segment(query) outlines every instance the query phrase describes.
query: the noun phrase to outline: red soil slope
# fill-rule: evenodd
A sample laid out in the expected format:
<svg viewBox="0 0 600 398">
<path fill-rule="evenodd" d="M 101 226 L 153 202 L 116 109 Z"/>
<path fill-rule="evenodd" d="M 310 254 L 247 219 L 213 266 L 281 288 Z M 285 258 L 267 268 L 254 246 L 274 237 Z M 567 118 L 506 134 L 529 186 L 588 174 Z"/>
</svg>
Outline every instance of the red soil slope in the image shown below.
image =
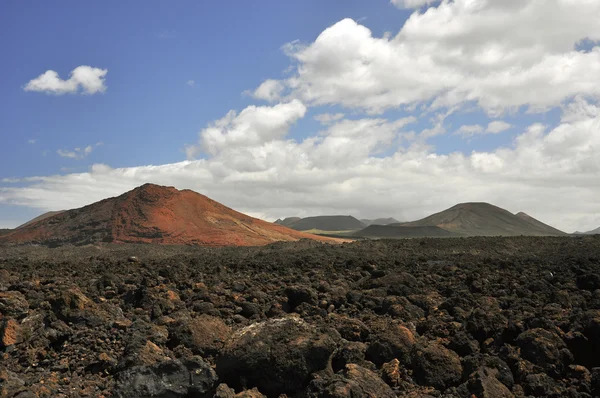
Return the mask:
<svg viewBox="0 0 600 398">
<path fill-rule="evenodd" d="M 189 190 L 180 191 L 172 187 L 166 187 L 150 184 L 146 184 L 115 198 L 106 199 L 79 209 L 69 210 L 22 227 L 7 235 L 0 237 L 0 243 L 84 244 L 102 242 L 131 243 L 178 244 L 192 244 L 208 246 L 245 246 L 262 245 L 278 241 L 293 241 L 306 238 L 329 242 L 336 240 L 300 232 L 248 216 L 233 210 L 205 196 Z"/>
</svg>

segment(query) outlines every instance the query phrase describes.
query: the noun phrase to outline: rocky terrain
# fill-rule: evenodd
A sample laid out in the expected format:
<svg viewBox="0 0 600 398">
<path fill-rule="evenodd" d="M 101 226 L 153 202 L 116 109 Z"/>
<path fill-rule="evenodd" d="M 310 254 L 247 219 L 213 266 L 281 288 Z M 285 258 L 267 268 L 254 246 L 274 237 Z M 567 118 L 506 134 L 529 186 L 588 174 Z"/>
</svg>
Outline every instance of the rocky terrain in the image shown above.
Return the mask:
<svg viewBox="0 0 600 398">
<path fill-rule="evenodd" d="M 313 241 L 278 243 L 262 247 L 208 248 L 186 246 L 120 245 L 49 248 L 26 246 L 0 247 L 0 397 L 313 397 L 591 397 L 600 395 L 600 236 L 567 237 L 457 238 L 359 242 L 328 245 Z"/>
</svg>

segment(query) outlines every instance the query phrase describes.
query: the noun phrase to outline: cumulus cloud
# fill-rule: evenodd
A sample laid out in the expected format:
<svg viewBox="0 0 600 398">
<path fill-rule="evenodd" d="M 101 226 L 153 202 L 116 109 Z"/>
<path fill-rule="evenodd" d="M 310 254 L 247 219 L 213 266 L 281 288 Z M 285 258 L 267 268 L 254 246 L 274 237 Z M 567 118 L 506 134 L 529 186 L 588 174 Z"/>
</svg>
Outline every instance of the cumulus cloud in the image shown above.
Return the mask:
<svg viewBox="0 0 600 398">
<path fill-rule="evenodd" d="M 30 206 L 46 210 L 80 206 L 127 190 L 148 181 L 196 190 L 239 210 L 263 215 L 270 219 L 289 215 L 352 214 L 359 216 L 394 216 L 409 220 L 415 219 L 464 201 L 488 201 L 514 212 L 524 211 L 567 231 L 596 228 L 600 223 L 600 205 L 596 199 L 600 193 L 597 182 L 600 165 L 600 114 L 595 103 L 585 102 L 585 106 L 565 112 L 561 123 L 553 128 L 536 122 L 518 134 L 512 146 L 489 151 L 441 155 L 432 150 L 413 147 L 400 139 L 414 119 L 391 121 L 384 119 L 341 120 L 317 134 L 298 142 L 278 134 L 271 139 L 255 140 L 245 145 L 218 145 L 209 158 L 157 166 L 148 166 L 114 169 L 104 165 L 95 165 L 89 172 L 33 178 L 26 187 L 5 187 L 0 189 L 0 202 Z M 577 198 L 577 206 L 573 206 L 573 198 Z"/>
<path fill-rule="evenodd" d="M 505 121 L 497 120 L 489 123 L 488 126 L 485 131 L 486 133 L 495 134 L 500 133 L 509 129 L 513 126 Z"/>
<path fill-rule="evenodd" d="M 26 91 L 42 92 L 59 95 L 68 93 L 72 94 L 80 92 L 87 94 L 92 94 L 101 93 L 106 90 L 105 79 L 108 70 L 86 66 L 79 66 L 70 73 L 69 79 L 65 80 L 61 79 L 56 71 L 49 70 L 29 82 L 22 88 Z"/>
<path fill-rule="evenodd" d="M 345 116 L 343 113 L 338 113 L 332 114 L 328 113 L 325 113 L 317 115 L 313 118 L 323 125 L 329 125 L 341 119 Z"/>
<path fill-rule="evenodd" d="M 482 126 L 480 125 L 463 125 L 457 130 L 456 134 L 468 137 L 473 135 L 482 133 L 484 130 Z"/>
<path fill-rule="evenodd" d="M 422 13 L 415 11 L 396 35 L 374 36 L 368 28 L 350 19 L 343 20 L 326 29 L 311 43 L 289 43 L 284 49 L 296 66 L 292 77 L 276 82 L 269 80 L 267 85 L 291 90 L 291 97 L 298 98 L 310 105 L 341 104 L 346 107 L 380 113 L 388 109 L 430 102 L 433 109 L 475 103 L 494 116 L 524 106 L 532 112 L 542 112 L 575 95 L 600 95 L 597 77 L 600 72 L 600 48 L 596 45 L 588 51 L 578 51 L 577 46 L 584 38 L 595 44 L 600 37 L 600 2 L 585 0 L 550 0 L 546 1 L 504 0 L 445 0 Z"/>
<path fill-rule="evenodd" d="M 214 155 L 226 148 L 252 146 L 283 137 L 297 120 L 303 117 L 307 109 L 299 100 L 294 100 L 288 103 L 283 103 L 272 106 L 249 106 L 239 113 L 231 111 L 224 117 L 216 121 L 199 133 L 199 144 L 186 147 L 187 158 L 193 158 L 203 152 Z"/>
<path fill-rule="evenodd" d="M 273 102 L 279 100 L 283 91 L 285 87 L 283 83 L 279 81 L 271 79 L 268 79 L 261 84 L 252 94 L 254 98 L 268 101 Z"/>
</svg>

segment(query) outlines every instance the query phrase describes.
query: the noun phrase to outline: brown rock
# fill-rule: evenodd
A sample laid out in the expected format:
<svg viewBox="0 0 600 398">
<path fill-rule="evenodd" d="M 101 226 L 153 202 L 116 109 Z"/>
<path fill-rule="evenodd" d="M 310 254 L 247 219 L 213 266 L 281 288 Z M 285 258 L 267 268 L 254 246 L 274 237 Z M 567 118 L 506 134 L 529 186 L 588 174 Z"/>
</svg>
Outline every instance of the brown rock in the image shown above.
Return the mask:
<svg viewBox="0 0 600 398">
<path fill-rule="evenodd" d="M 216 354 L 224 345 L 226 340 L 231 336 L 231 330 L 221 319 L 207 315 L 202 315 L 198 317 L 190 319 L 184 319 L 171 325 L 169 329 L 170 339 L 170 344 L 174 346 L 183 345 L 194 352 L 203 356 Z"/>
<path fill-rule="evenodd" d="M 13 319 L 2 319 L 0 322 L 0 346 L 5 347 L 11 346 L 16 344 L 21 341 L 21 329 L 19 324 Z"/>
<path fill-rule="evenodd" d="M 387 363 L 383 364 L 381 369 L 382 379 L 389 385 L 393 387 L 399 386 L 402 381 L 402 375 L 400 366 L 400 362 L 396 359 L 394 359 Z"/>
<path fill-rule="evenodd" d="M 412 332 L 406 327 L 394 322 L 386 322 L 373 327 L 374 332 L 377 336 L 369 346 L 366 355 L 368 360 L 372 361 L 379 366 L 396 358 L 402 363 L 410 363 L 413 349 L 415 342 L 415 338 Z"/>
<path fill-rule="evenodd" d="M 415 357 L 413 374 L 417 382 L 422 385 L 435 387 L 437 389 L 442 391 L 458 383 L 462 376 L 463 370 L 459 355 L 454 352 L 437 343 L 433 343 L 424 348 L 418 350 Z"/>
<path fill-rule="evenodd" d="M 307 398 L 394 398 L 397 396 L 390 387 L 373 372 L 354 364 L 348 364 L 341 374 L 337 374 L 328 379 L 316 379 L 311 382 L 308 388 Z"/>
<path fill-rule="evenodd" d="M 0 314 L 1 314 L 7 317 L 12 317 L 18 319 L 27 316 L 29 309 L 29 304 L 24 295 L 17 291 L 9 291 L 5 292 L 0 292 Z"/>
</svg>

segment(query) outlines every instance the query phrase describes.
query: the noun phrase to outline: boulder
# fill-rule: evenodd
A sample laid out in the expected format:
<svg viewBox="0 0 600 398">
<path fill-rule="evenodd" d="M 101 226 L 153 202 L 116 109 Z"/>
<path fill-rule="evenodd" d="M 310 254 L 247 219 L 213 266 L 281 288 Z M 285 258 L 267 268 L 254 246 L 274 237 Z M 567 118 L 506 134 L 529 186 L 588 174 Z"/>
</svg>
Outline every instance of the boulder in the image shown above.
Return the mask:
<svg viewBox="0 0 600 398">
<path fill-rule="evenodd" d="M 396 395 L 389 385 L 388 385 L 373 372 L 358 365 L 354 364 L 348 364 L 343 371 L 330 378 L 324 379 L 316 379 L 311 382 L 308 388 L 307 398 L 395 398 Z"/>
<path fill-rule="evenodd" d="M 459 355 L 454 352 L 437 343 L 432 343 L 424 348 L 418 349 L 414 358 L 413 371 L 413 376 L 420 385 L 431 386 L 441 391 L 446 389 L 459 383 L 461 379 L 463 370 Z"/>
<path fill-rule="evenodd" d="M 181 398 L 193 396 L 204 397 L 210 397 L 217 380 L 217 376 L 210 366 L 199 357 L 195 357 L 186 361 L 174 360 L 166 361 L 149 366 L 138 366 L 127 369 L 117 374 L 114 396 L 118 398 L 139 397 Z"/>
<path fill-rule="evenodd" d="M 174 347 L 182 345 L 190 349 L 195 353 L 203 356 L 214 355 L 224 346 L 225 342 L 231 335 L 231 329 L 219 318 L 208 315 L 202 315 L 196 318 L 185 318 L 174 323 L 169 328 L 169 346 Z"/>
<path fill-rule="evenodd" d="M 8 347 L 16 344 L 22 341 L 21 328 L 18 322 L 13 319 L 5 318 L 0 320 L 0 348 L 4 347 Z"/>
<path fill-rule="evenodd" d="M 29 309 L 29 304 L 25 297 L 21 292 L 15 291 L 9 291 L 5 292 L 0 292 L 0 314 L 6 317 L 11 317 L 19 319 L 27 316 Z"/>
<path fill-rule="evenodd" d="M 521 348 L 521 356 L 525 359 L 542 368 L 547 372 L 550 372 L 556 375 L 560 374 L 564 369 L 564 362 L 563 364 L 564 355 L 561 351 L 566 349 L 566 345 L 562 339 L 555 333 L 541 328 L 537 328 L 528 330 L 520 334 L 516 340 L 517 345 Z"/>
<path fill-rule="evenodd" d="M 366 354 L 367 359 L 379 366 L 396 358 L 403 364 L 407 364 L 411 362 L 412 353 L 415 342 L 414 334 L 406 327 L 392 321 L 386 321 L 377 325 L 373 325 L 373 340 L 369 345 Z"/>
<path fill-rule="evenodd" d="M 334 330 L 324 332 L 298 318 L 289 317 L 273 319 L 250 325 L 235 332 L 226 344 L 216 362 L 217 372 L 222 380 L 238 390 L 255 387 L 269 396 L 298 391 L 308 384 L 311 373 L 330 368 L 330 358 L 336 347 L 336 342 L 339 338 Z"/>
</svg>

